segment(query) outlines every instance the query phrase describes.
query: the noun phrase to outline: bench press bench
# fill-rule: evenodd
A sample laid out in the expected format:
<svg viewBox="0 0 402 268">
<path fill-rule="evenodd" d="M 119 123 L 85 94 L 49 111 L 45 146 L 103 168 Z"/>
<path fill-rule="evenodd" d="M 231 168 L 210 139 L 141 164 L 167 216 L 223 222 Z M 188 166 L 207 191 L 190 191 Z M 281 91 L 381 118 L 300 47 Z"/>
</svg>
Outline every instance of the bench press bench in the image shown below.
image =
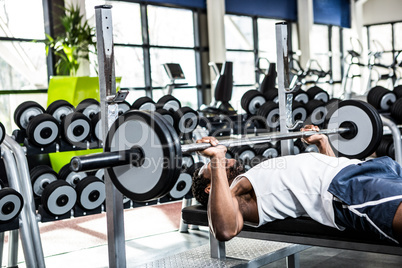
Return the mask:
<svg viewBox="0 0 402 268">
<path fill-rule="evenodd" d="M 326 247 L 351 250 L 397 255 L 402 255 L 402 247 L 391 242 L 384 241 L 377 238 L 370 234 L 358 232 L 350 230 L 340 231 L 334 228 L 322 225 L 307 217 L 291 218 L 275 221 L 264 225 L 258 228 L 244 226 L 243 230 L 239 233 L 238 237 L 281 242 L 299 244 L 304 245 Z M 182 208 L 182 218 L 184 223 L 189 224 L 203 226 L 208 226 L 207 210 L 205 206 L 199 205 L 194 205 Z M 211 257 L 220 258 L 225 258 L 224 242 L 218 242 L 210 233 L 211 245 Z M 298 267 L 297 261 L 293 267 Z"/>
</svg>

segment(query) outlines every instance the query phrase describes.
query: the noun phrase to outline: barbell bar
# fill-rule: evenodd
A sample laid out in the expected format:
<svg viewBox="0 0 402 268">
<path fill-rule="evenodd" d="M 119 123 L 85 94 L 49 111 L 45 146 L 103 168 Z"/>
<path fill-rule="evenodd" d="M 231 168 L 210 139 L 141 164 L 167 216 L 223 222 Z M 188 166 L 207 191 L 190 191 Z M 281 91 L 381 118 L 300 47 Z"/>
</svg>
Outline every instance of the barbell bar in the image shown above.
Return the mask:
<svg viewBox="0 0 402 268">
<path fill-rule="evenodd" d="M 144 161 L 145 154 L 140 147 L 135 147 L 127 150 L 111 152 L 99 153 L 83 156 L 73 157 L 70 163 L 71 169 L 76 172 L 95 170 L 102 168 L 107 168 L 130 164 L 134 166 L 140 166 Z M 305 131 L 285 133 L 274 132 L 266 134 L 262 136 L 238 138 L 219 140 L 219 144 L 228 147 L 233 147 L 263 143 L 296 138 L 305 138 L 313 135 L 320 134 L 330 135 L 346 133 L 353 131 L 351 128 L 341 128 L 337 129 L 325 129 L 318 131 Z M 191 153 L 201 151 L 211 147 L 211 143 L 193 143 L 191 144 L 187 144 L 181 145 L 181 150 L 182 154 Z"/>
<path fill-rule="evenodd" d="M 70 166 L 73 171 L 93 170 L 106 167 L 114 186 L 126 196 L 132 200 L 142 202 L 154 200 L 163 196 L 169 192 L 175 184 L 181 172 L 181 158 L 183 153 L 189 153 L 203 150 L 210 147 L 210 143 L 181 144 L 176 132 L 172 127 L 163 117 L 153 112 L 132 110 L 118 118 L 110 128 L 105 143 L 105 153 L 74 157 L 71 161 Z M 326 128 L 319 131 L 312 131 L 281 133 L 270 133 L 259 136 L 236 139 L 219 140 L 219 144 L 229 147 L 262 143 L 287 139 L 302 138 L 317 134 L 323 134 L 328 135 L 328 139 L 336 155 L 362 159 L 372 154 L 381 140 L 383 129 L 381 118 L 376 110 L 369 104 L 362 101 L 353 100 L 341 101 L 338 106 L 331 108 L 326 117 Z"/>
</svg>

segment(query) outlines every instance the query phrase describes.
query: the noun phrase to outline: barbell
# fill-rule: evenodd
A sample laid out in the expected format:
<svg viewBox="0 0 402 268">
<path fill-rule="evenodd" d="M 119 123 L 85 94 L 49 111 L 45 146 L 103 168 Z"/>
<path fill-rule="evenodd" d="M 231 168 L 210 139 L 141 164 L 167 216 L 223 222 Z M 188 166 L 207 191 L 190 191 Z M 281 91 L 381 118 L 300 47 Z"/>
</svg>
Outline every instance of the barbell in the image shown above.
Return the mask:
<svg viewBox="0 0 402 268">
<path fill-rule="evenodd" d="M 126 196 L 135 201 L 144 202 L 154 200 L 167 194 L 175 184 L 180 174 L 182 165 L 182 154 L 200 151 L 210 147 L 209 143 L 181 144 L 176 132 L 168 122 L 159 114 L 147 111 L 132 110 L 121 116 L 114 122 L 109 131 L 105 143 L 105 152 L 72 158 L 70 165 L 73 171 L 94 170 L 105 167 L 115 187 Z M 338 106 L 331 108 L 326 117 L 326 128 L 319 131 L 310 131 L 283 133 L 273 132 L 259 136 L 227 139 L 219 141 L 219 144 L 229 147 L 244 145 L 251 145 L 289 139 L 308 137 L 317 134 L 327 134 L 331 146 L 337 156 L 362 159 L 372 154 L 380 143 L 383 132 L 382 121 L 377 111 L 369 104 L 362 101 L 353 100 L 341 101 Z"/>
</svg>

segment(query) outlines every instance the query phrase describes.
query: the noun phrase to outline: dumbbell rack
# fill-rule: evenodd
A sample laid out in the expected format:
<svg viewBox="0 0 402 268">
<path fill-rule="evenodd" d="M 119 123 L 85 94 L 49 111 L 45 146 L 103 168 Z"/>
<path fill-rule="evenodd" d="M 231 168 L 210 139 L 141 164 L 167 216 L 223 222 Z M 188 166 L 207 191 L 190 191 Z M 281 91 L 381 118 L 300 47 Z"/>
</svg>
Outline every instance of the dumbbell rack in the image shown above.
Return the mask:
<svg viewBox="0 0 402 268">
<path fill-rule="evenodd" d="M 24 204 L 18 220 L 13 229 L 19 229 L 21 234 L 21 238 L 24 255 L 27 267 L 45 267 L 44 257 L 38 223 L 38 218 L 35 212 L 35 207 L 31 185 L 28 164 L 24 151 L 20 145 L 12 138 L 6 135 L 1 147 L 2 153 L 10 186 L 19 192 L 20 192 L 24 200 Z M 17 233 L 13 233 L 10 239 L 10 248 L 11 248 L 9 261 L 13 263 L 10 267 L 17 267 L 18 236 Z"/>
</svg>

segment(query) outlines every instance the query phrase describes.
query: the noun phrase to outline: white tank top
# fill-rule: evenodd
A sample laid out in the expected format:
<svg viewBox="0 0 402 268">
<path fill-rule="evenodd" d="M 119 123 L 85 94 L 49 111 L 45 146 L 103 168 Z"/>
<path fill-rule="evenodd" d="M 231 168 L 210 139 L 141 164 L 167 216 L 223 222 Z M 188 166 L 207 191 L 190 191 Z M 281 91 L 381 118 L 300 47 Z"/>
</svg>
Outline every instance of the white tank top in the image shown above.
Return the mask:
<svg viewBox="0 0 402 268">
<path fill-rule="evenodd" d="M 318 153 L 305 153 L 275 158 L 263 162 L 236 178 L 232 183 L 231 188 L 235 185 L 241 177 L 246 177 L 251 183 L 256 194 L 259 218 L 258 226 L 249 222 L 245 222 L 246 225 L 257 227 L 277 219 L 283 219 L 289 217 L 309 216 L 319 223 L 340 229 L 335 223 L 333 206 L 332 205 L 333 196 L 327 190 L 332 180 L 338 172 L 348 165 L 356 164 L 362 161 L 354 159 L 332 157 Z"/>
</svg>

